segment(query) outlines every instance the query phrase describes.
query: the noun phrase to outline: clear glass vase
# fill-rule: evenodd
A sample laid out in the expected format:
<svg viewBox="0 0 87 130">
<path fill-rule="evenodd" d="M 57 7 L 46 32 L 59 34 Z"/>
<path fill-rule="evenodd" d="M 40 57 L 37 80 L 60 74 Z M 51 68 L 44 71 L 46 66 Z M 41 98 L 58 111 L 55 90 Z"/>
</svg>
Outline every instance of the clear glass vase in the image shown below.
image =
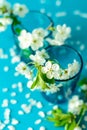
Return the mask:
<svg viewBox="0 0 87 130">
<path fill-rule="evenodd" d="M 81 56 L 78 52 L 78 51 L 67 45 L 63 45 L 61 46 L 54 46 L 48 47 L 47 51 L 50 56 L 52 60 L 55 59 L 58 61 L 63 68 L 67 68 L 67 66 L 68 64 L 73 62 L 74 59 L 78 61 L 80 65 L 79 71 L 73 76 L 68 79 L 60 80 L 56 80 L 55 83 L 56 81 L 56 85 L 57 85 L 61 84 L 62 86 L 61 85 L 60 90 L 54 93 L 50 93 L 49 91 L 47 92 L 41 92 L 44 98 L 50 102 L 55 104 L 56 103 L 61 103 L 66 101 L 70 98 L 74 91 L 77 83 L 79 79 L 82 69 L 83 65 L 83 61 Z"/>
<path fill-rule="evenodd" d="M 44 13 L 42 13 L 38 11 L 29 11 L 29 13 L 27 13 L 25 17 L 22 18 L 16 17 L 17 21 L 18 19 L 17 24 L 16 23 L 15 25 L 13 20 L 12 26 L 12 30 L 14 37 L 15 43 L 17 47 L 17 50 L 21 57 L 21 61 L 22 60 L 27 63 L 28 61 L 29 63 L 29 56 L 31 53 L 35 53 L 29 48 L 24 50 L 20 49 L 19 44 L 18 38 L 20 30 L 23 30 L 24 29 L 29 32 L 33 32 L 31 31 L 37 28 L 40 28 L 47 29 L 52 26 L 53 26 L 53 22 L 51 18 Z M 48 33 L 44 39 L 47 37 L 51 35 L 51 31 L 48 31 Z M 45 43 L 44 42 L 45 47 L 44 45 L 45 48 L 47 46 L 45 40 L 44 41 Z"/>
</svg>

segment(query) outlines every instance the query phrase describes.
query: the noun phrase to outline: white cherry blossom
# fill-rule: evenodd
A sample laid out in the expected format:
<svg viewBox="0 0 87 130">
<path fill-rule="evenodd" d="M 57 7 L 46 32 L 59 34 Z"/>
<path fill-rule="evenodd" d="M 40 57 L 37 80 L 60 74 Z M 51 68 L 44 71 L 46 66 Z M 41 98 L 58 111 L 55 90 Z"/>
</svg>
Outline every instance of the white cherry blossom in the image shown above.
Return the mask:
<svg viewBox="0 0 87 130">
<path fill-rule="evenodd" d="M 71 64 L 68 64 L 68 73 L 69 77 L 71 77 L 78 73 L 79 69 L 80 69 L 80 65 L 78 61 L 74 60 L 75 61 Z"/>
<path fill-rule="evenodd" d="M 83 84 L 81 87 L 81 89 L 86 91 L 87 89 L 87 84 Z"/>
<path fill-rule="evenodd" d="M 63 69 L 65 70 L 61 69 L 60 74 L 58 78 L 62 80 L 64 80 L 69 79 L 68 70 L 69 69 Z"/>
<path fill-rule="evenodd" d="M 35 63 L 39 65 L 43 65 L 46 61 L 46 59 L 50 58 L 49 57 L 45 50 L 46 49 L 42 49 L 40 52 L 39 50 L 35 52 L 37 53 L 34 55 L 30 55 L 30 57 L 29 58 L 35 62 Z"/>
<path fill-rule="evenodd" d="M 42 67 L 42 71 L 41 69 L 42 73 L 46 74 L 47 78 L 50 79 L 55 78 L 57 73 L 59 72 L 60 68 L 58 64 L 54 63 L 53 62 L 53 65 L 51 61 L 47 61 L 44 67 Z"/>
<path fill-rule="evenodd" d="M 36 53 L 37 55 L 42 57 L 46 59 L 50 58 L 49 57 L 49 56 L 45 49 L 41 49 L 43 50 L 39 51 L 40 50 L 36 51 Z"/>
<path fill-rule="evenodd" d="M 4 24 L 8 25 L 12 23 L 12 19 L 9 17 L 4 17 L 3 20 L 4 20 Z"/>
<path fill-rule="evenodd" d="M 46 30 L 42 28 L 36 28 L 38 29 L 34 29 L 32 33 L 33 35 L 37 35 L 38 37 L 42 37 L 43 38 L 48 34 L 47 30 Z"/>
<path fill-rule="evenodd" d="M 69 38 L 71 32 L 71 28 L 66 26 L 65 24 L 61 25 L 63 26 L 59 25 L 56 26 L 54 31 L 53 32 L 53 38 L 49 38 L 46 40 L 50 43 L 48 44 L 55 45 L 59 45 L 57 46 L 63 45 L 66 39 Z"/>
<path fill-rule="evenodd" d="M 19 17 L 24 17 L 28 12 L 29 11 L 27 7 L 23 4 L 16 3 L 15 5 L 14 3 L 13 10 L 13 14 L 16 15 L 21 16 Z"/>
<path fill-rule="evenodd" d="M 51 93 L 55 93 L 59 91 L 60 91 L 60 87 L 62 87 L 62 84 L 57 84 L 59 85 L 53 84 L 51 84 L 49 85 L 50 89 L 46 90 Z"/>
<path fill-rule="evenodd" d="M 68 111 L 76 115 L 79 115 L 81 108 L 81 107 L 83 104 L 84 103 L 82 99 L 81 101 L 78 96 L 73 96 L 72 99 L 69 100 Z"/>
<path fill-rule="evenodd" d="M 36 35 L 33 35 L 32 33 L 32 38 L 31 47 L 33 51 L 37 50 L 42 47 L 43 47 L 43 38 Z"/>
<path fill-rule="evenodd" d="M 59 25 L 57 25 L 56 28 L 56 32 L 53 33 L 55 34 L 53 34 L 55 39 L 59 39 L 59 42 L 61 40 L 62 41 L 66 40 L 70 35 L 71 31 L 71 28 L 66 26 L 66 24 L 61 25 L 63 26 Z"/>
<path fill-rule="evenodd" d="M 48 38 L 45 40 L 47 41 L 52 45 L 58 45 L 59 46 L 64 44 L 64 42 L 60 40 Z"/>
<path fill-rule="evenodd" d="M 21 49 L 25 49 L 29 47 L 30 47 L 32 40 L 32 38 L 31 33 L 27 32 L 26 30 L 22 30 L 20 36 L 18 37 L 19 43 L 19 45 Z"/>
<path fill-rule="evenodd" d="M 1 32 L 6 30 L 8 25 L 12 23 L 12 20 L 9 18 L 7 18 L 3 17 L 5 18 L 0 18 L 0 32 Z"/>
<path fill-rule="evenodd" d="M 0 0 L 0 16 L 4 15 L 5 17 L 6 15 L 9 16 L 11 8 L 11 7 L 10 3 L 4 0 Z"/>
<path fill-rule="evenodd" d="M 29 68 L 24 62 L 20 62 L 15 69 L 16 69 L 16 71 L 23 75 L 27 78 L 30 79 L 32 77 L 32 73 Z"/>
</svg>

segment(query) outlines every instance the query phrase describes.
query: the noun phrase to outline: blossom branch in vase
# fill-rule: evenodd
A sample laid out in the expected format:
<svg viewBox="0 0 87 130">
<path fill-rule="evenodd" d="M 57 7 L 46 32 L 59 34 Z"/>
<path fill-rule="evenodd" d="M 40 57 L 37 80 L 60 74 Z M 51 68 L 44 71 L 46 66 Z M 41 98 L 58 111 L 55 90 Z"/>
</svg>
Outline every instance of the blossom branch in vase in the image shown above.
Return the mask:
<svg viewBox="0 0 87 130">
<path fill-rule="evenodd" d="M 61 86 L 62 85 L 58 84 L 56 86 L 55 81 L 58 80 L 66 80 L 72 77 L 79 72 L 80 66 L 79 62 L 75 60 L 72 62 L 74 63 L 68 64 L 68 68 L 63 69 L 60 65 L 59 62 L 56 61 L 56 59 L 51 59 L 51 58 L 48 53 L 47 53 L 45 49 L 40 50 L 42 51 L 36 51 L 35 55 L 30 55 L 31 62 L 29 63 L 33 65 L 32 66 L 27 66 L 27 64 L 23 63 L 18 63 L 20 64 L 16 67 L 16 71 L 17 71 L 21 74 L 25 75 L 25 77 L 27 77 L 26 74 L 30 75 L 30 74 L 33 74 L 33 76 L 31 75 L 33 77 L 33 82 L 31 86 L 29 87 L 32 89 L 40 89 L 42 91 L 49 91 L 54 89 L 54 91 L 51 91 L 52 93 L 58 91 Z M 29 73 L 29 69 L 31 71 L 32 69 L 33 67 L 33 69 L 32 73 L 30 71 Z M 30 69 L 28 68 L 30 67 Z"/>
</svg>

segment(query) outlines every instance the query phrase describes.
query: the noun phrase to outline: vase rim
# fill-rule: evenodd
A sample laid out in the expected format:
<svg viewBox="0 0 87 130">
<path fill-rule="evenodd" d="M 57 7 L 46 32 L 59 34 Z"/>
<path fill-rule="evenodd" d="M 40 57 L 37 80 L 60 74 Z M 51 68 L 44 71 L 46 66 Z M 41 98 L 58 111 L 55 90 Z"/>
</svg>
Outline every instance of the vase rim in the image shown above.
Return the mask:
<svg viewBox="0 0 87 130">
<path fill-rule="evenodd" d="M 69 81 L 73 79 L 78 76 L 81 72 L 83 67 L 83 60 L 81 54 L 74 48 L 68 45 L 64 45 L 58 46 L 54 45 L 56 46 L 49 46 L 46 48 L 48 51 L 49 48 L 60 47 L 66 47 L 71 49 L 79 56 L 81 63 L 79 71 L 73 76 L 68 79 L 56 79 L 54 80 L 60 82 Z"/>
<path fill-rule="evenodd" d="M 54 22 L 53 22 L 52 18 L 45 13 L 40 12 L 42 11 L 36 10 L 31 10 L 27 13 L 36 13 L 41 14 L 47 17 L 50 22 L 50 24 L 45 28 L 48 29 L 50 27 L 54 26 Z M 18 36 L 14 29 L 14 20 L 11 25 L 12 30 L 15 36 Z M 45 38 L 49 36 L 51 34 L 51 30 L 50 33 L 46 36 L 45 37 Z M 18 17 L 20 16 L 15 16 Z M 27 14 L 26 13 L 26 15 L 27 15 Z M 26 28 L 25 27 L 25 29 L 26 29 Z M 35 29 L 36 29 L 36 28 L 35 27 Z M 29 32 L 29 31 L 28 30 L 28 32 Z"/>
</svg>

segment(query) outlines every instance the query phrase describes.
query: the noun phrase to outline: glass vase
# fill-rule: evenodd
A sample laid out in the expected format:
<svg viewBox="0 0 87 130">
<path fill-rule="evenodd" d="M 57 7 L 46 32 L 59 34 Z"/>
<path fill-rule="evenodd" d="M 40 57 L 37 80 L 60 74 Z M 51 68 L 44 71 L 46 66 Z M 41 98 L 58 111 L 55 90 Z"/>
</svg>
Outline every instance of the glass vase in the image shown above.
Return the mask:
<svg viewBox="0 0 87 130">
<path fill-rule="evenodd" d="M 31 31 L 37 28 L 40 28 L 47 29 L 52 26 L 53 26 L 53 22 L 51 18 L 44 13 L 42 13 L 38 11 L 29 11 L 29 13 L 27 13 L 25 17 L 21 18 L 17 17 L 18 23 L 16 24 L 15 25 L 13 20 L 12 27 L 12 31 L 14 36 L 15 44 L 16 44 L 18 53 L 20 54 L 21 60 L 27 63 L 28 63 L 30 59 L 29 60 L 29 55 L 33 53 L 35 52 L 30 49 L 32 48 L 30 48 L 23 50 L 19 47 L 19 43 L 18 38 L 20 30 L 23 30 L 24 29 L 29 32 L 33 32 Z M 46 44 L 45 39 L 46 38 L 51 35 L 51 31 L 48 31 L 48 34 L 45 36 L 44 41 L 44 46 L 45 44 L 44 48 L 48 47 L 47 46 L 47 42 Z"/>
<path fill-rule="evenodd" d="M 74 91 L 80 76 L 82 69 L 83 65 L 83 61 L 81 56 L 78 51 L 67 45 L 63 45 L 61 46 L 54 46 L 48 47 L 47 51 L 51 58 L 51 60 L 55 59 L 59 62 L 62 67 L 63 68 L 67 68 L 69 63 L 72 63 L 74 59 L 78 61 L 80 65 L 79 71 L 73 76 L 68 79 L 60 79 L 55 81 L 56 85 L 56 86 L 60 84 L 61 84 L 60 90 L 54 93 L 48 92 L 50 91 L 45 92 L 41 92 L 44 98 L 48 101 L 55 104 L 64 102 L 68 100 L 72 95 Z"/>
</svg>

